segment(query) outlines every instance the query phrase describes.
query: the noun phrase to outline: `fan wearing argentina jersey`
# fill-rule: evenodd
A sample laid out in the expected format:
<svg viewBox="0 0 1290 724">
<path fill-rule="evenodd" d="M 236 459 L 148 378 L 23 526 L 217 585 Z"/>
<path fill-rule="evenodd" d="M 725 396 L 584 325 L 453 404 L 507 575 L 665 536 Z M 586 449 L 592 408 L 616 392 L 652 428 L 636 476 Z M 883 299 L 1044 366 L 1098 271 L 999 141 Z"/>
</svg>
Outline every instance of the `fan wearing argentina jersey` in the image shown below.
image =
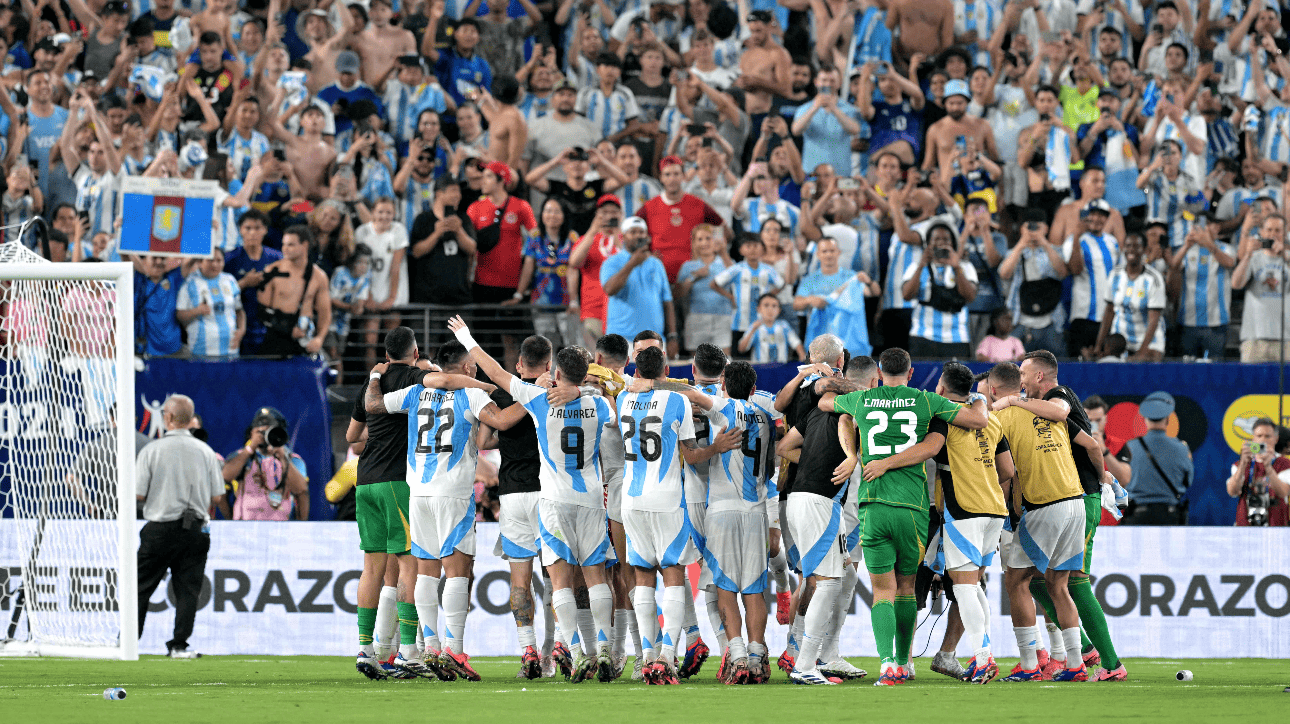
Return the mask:
<svg viewBox="0 0 1290 724">
<path fill-rule="evenodd" d="M 646 659 L 645 680 L 651 684 L 678 684 L 675 653 L 681 634 L 686 592 L 684 566 L 698 559 L 691 538 L 681 472 L 681 458 L 693 465 L 740 446 L 743 436 L 736 430 L 721 430 L 710 445 L 702 448 L 696 440 L 689 402 L 682 394 L 664 389 L 625 393 L 618 398 L 619 422 L 625 445 L 624 493 L 622 503 L 628 562 L 636 570 L 636 587 L 633 592 L 633 602 Z M 667 369 L 662 349 L 647 346 L 636 354 L 637 380 L 634 385 L 663 378 Z M 664 583 L 662 641 L 657 657 L 653 657 L 656 626 L 655 569 L 661 570 Z"/>
<path fill-rule="evenodd" d="M 978 291 L 978 279 L 974 265 L 961 257 L 955 227 L 947 223 L 936 223 L 927 229 L 921 260 L 906 271 L 902 284 L 902 293 L 906 300 L 915 300 L 910 331 L 909 349 L 912 355 L 922 357 L 970 357 L 971 352 L 967 305 L 975 299 Z"/>
<path fill-rule="evenodd" d="M 725 297 L 731 302 L 734 312 L 731 318 L 732 339 L 739 341 L 744 331 L 749 330 L 757 319 L 759 299 L 765 294 L 776 292 L 785 282 L 772 266 L 760 262 L 765 252 L 765 245 L 759 235 L 752 233 L 745 233 L 740 240 L 739 251 L 744 260 L 726 268 L 711 279 L 710 288 Z"/>
<path fill-rule="evenodd" d="M 990 413 L 988 424 L 983 430 L 967 430 L 950 426 L 943 447 L 933 458 L 939 467 L 935 484 L 935 505 L 942 513 L 942 526 L 934 542 L 929 547 L 928 559 L 934 561 L 933 570 L 953 582 L 947 588 L 975 656 L 965 671 L 953 655 L 953 647 L 942 646 L 942 653 L 949 651 L 948 662 L 938 653 L 932 669 L 973 683 L 986 684 L 998 676 L 998 669 L 991 652 L 989 637 L 989 603 L 980 584 L 982 573 L 993 560 L 1007 512 L 1001 482 L 1012 479 L 1014 472 L 1011 456 L 998 419 Z M 966 404 L 974 397 L 983 397 L 971 391 L 975 376 L 964 364 L 945 363 L 936 391 L 950 401 Z"/>
<path fill-rule="evenodd" d="M 1036 415 L 1021 405 L 1009 405 L 995 412 L 1014 459 L 1017 476 L 1011 490 L 1014 507 L 1022 510 L 1012 540 L 1001 546 L 1001 556 L 1021 661 L 1005 680 L 1030 681 L 1046 678 L 1040 669 L 1035 649 L 1039 637 L 1029 579 L 1042 571 L 1062 634 L 1053 646 L 1062 645 L 1066 667 L 1051 677 L 1057 681 L 1088 681 L 1088 673 L 1083 661 L 1078 609 L 1068 588 L 1070 574 L 1083 568 L 1086 526 L 1083 488 L 1072 456 L 1073 443 L 1085 448 L 1091 460 L 1101 461 L 1100 446 L 1070 418 L 1060 423 Z M 991 369 L 988 378 L 989 397 L 997 402 L 1018 397 L 1021 391 L 1021 370 L 1012 363 L 1000 363 Z"/>
<path fill-rule="evenodd" d="M 507 430 L 525 414 L 522 408 L 502 413 L 483 390 L 476 387 L 450 389 L 429 376 L 419 384 L 382 395 L 378 385 L 380 369 L 375 371 L 368 388 L 367 411 L 372 414 L 402 411 L 408 412 L 408 457 L 407 476 L 410 492 L 411 553 L 419 559 L 419 573 L 435 578 L 446 574 L 442 596 L 446 637 L 439 665 L 472 682 L 480 679 L 464 649 L 465 622 L 469 603 L 468 584 L 475 551 L 475 513 L 473 486 L 478 453 L 476 440 L 479 422 L 499 430 Z M 473 378 L 476 368 L 463 345 L 450 341 L 438 350 L 436 362 L 446 372 Z M 434 594 L 422 588 L 420 576 L 414 597 Z"/>
<path fill-rule="evenodd" d="M 1218 360 L 1224 359 L 1231 304 L 1230 274 L 1236 263 L 1236 251 L 1233 245 L 1216 240 L 1214 227 L 1195 227 L 1188 235 L 1183 245 L 1170 259 L 1170 282 L 1176 290 L 1181 334 L 1181 355 Z"/>
<path fill-rule="evenodd" d="M 1062 246 L 1062 255 L 1066 263 L 1068 272 L 1074 279 L 1072 284 L 1070 323 L 1067 335 L 1067 355 L 1076 358 L 1083 357 L 1086 347 L 1091 354 L 1104 312 L 1103 300 L 1108 278 L 1120 259 L 1120 242 L 1105 228 L 1109 214 L 1099 207 L 1099 201 L 1086 204 L 1081 226 L 1076 227 L 1076 233 L 1065 240 Z"/>
<path fill-rule="evenodd" d="M 889 348 L 878 358 L 884 386 L 840 396 L 825 393 L 819 404 L 819 409 L 852 415 L 857 426 L 867 482 L 857 491 L 863 555 L 870 576 L 874 599 L 872 621 L 878 652 L 883 661 L 878 685 L 894 685 L 914 676 L 908 659 L 916 622 L 917 606 L 914 594 L 915 575 L 923 558 L 929 521 L 929 498 L 925 471 L 921 464 L 940 449 L 948 423 L 971 429 L 984 429 L 988 420 L 983 402 L 962 406 L 933 393 L 907 387 L 914 371 L 907 351 Z M 916 446 L 920 448 L 915 465 L 896 468 L 887 459 Z"/>
<path fill-rule="evenodd" d="M 728 684 L 763 683 L 769 679 L 770 668 L 765 645 L 767 610 L 763 594 L 767 581 L 766 553 L 768 544 L 767 483 L 775 464 L 773 419 L 767 411 L 749 399 L 756 386 L 757 373 L 747 362 L 734 362 L 724 367 L 720 389 L 725 396 L 714 397 L 697 390 L 686 391 L 686 396 L 702 413 L 707 427 L 737 431 L 742 437 L 741 445 L 707 461 L 705 476 L 708 533 L 702 553 L 717 587 L 721 619 L 730 638 L 722 647 L 723 655 L 718 680 Z M 742 598 L 744 608 L 742 617 L 738 600 Z M 742 636 L 746 623 L 747 637 Z"/>
<path fill-rule="evenodd" d="M 176 306 L 176 320 L 186 325 L 188 340 L 194 357 L 238 357 L 240 341 L 246 330 L 246 319 L 236 278 L 222 271 L 224 263 L 224 252 L 215 246 L 210 258 L 200 262 L 196 271 L 189 275 L 180 291 Z"/>
<path fill-rule="evenodd" d="M 1154 268 L 1144 264 L 1145 242 L 1138 233 L 1129 233 L 1123 246 L 1124 265 L 1118 268 L 1109 276 L 1104 298 L 1105 306 L 1094 355 L 1097 359 L 1106 355 L 1106 336 L 1111 333 L 1119 333 L 1125 337 L 1132 361 L 1158 362 L 1163 358 L 1165 343 L 1164 323 L 1162 318 L 1166 301 L 1165 278 Z"/>
<path fill-rule="evenodd" d="M 580 567 L 586 580 L 595 629 L 596 651 L 590 658 L 580 650 L 570 679 L 578 684 L 594 675 L 604 682 L 616 679 L 611 651 L 613 597 L 604 568 L 610 543 L 607 531 L 600 451 L 606 428 L 617 424 L 611 404 L 602 396 L 581 397 L 577 389 L 587 375 L 589 356 L 579 347 L 564 348 L 556 355 L 555 386 L 575 395 L 567 404 L 553 405 L 548 399 L 548 391 L 508 373 L 476 343 L 460 316 L 450 319 L 448 325 L 485 374 L 499 386 L 504 386 L 533 420 L 539 449 L 541 490 L 538 503 L 538 513 L 542 562 L 548 568 L 554 589 L 553 604 L 564 641 L 573 639 L 578 615 L 573 588 L 575 567 Z"/>
</svg>

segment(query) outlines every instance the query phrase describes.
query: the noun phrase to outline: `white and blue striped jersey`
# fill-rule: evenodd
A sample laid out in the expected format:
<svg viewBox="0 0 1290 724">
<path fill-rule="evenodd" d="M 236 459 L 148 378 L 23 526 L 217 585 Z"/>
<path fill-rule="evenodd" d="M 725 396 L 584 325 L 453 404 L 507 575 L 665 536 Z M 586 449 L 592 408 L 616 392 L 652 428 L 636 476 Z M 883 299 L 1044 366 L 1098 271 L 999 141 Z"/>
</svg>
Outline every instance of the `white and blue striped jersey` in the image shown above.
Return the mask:
<svg viewBox="0 0 1290 724">
<path fill-rule="evenodd" d="M 232 345 L 232 338 L 237 326 L 237 313 L 242 310 L 241 293 L 236 278 L 230 274 L 221 272 L 214 278 L 208 278 L 199 271 L 194 271 L 186 279 L 176 302 L 176 309 L 180 311 L 195 309 L 204 304 L 209 305 L 210 313 L 193 319 L 186 324 L 187 339 L 193 355 L 200 357 L 225 357 L 238 355 L 238 347 Z"/>
<path fill-rule="evenodd" d="M 625 448 L 624 491 L 622 498 L 622 511 L 670 512 L 683 508 L 685 501 L 680 448 L 680 442 L 696 438 L 690 401 L 681 393 L 659 390 L 637 393 L 626 392 L 618 397 L 619 424 Z"/>
<path fill-rule="evenodd" d="M 1211 327 L 1230 324 L 1230 271 L 1220 263 L 1215 255 L 1207 249 L 1195 244 L 1183 257 L 1181 294 L 1178 302 L 1179 324 L 1192 327 Z M 1235 249 L 1231 244 L 1216 242 L 1217 248 L 1235 259 Z"/>
<path fill-rule="evenodd" d="M 1114 305 L 1115 313 L 1111 331 L 1123 335 L 1127 341 L 1127 347 L 1130 352 L 1136 352 L 1145 344 L 1148 348 L 1163 353 L 1165 349 L 1165 320 L 1161 318 L 1150 341 L 1145 339 L 1148 323 L 1148 311 L 1153 310 L 1161 311 L 1162 318 L 1166 301 L 1165 280 L 1161 274 L 1149 265 L 1136 279 L 1130 279 L 1124 267 L 1115 270 L 1108 279 L 1104 301 Z"/>
<path fill-rule="evenodd" d="M 1193 177 L 1183 170 L 1175 180 L 1171 181 L 1161 172 L 1155 173 L 1149 180 L 1147 191 L 1147 217 L 1149 221 L 1163 221 L 1169 228 L 1169 242 L 1170 248 L 1182 246 L 1195 218 L 1185 209 L 1188 198 L 1196 199 L 1201 193 L 1201 187 Z"/>
<path fill-rule="evenodd" d="M 576 102 L 576 110 L 598 127 L 602 137 L 607 137 L 622 131 L 630 120 L 641 115 L 633 92 L 624 85 L 617 85 L 609 95 L 605 94 L 597 84 L 583 88 L 579 93 Z"/>
<path fill-rule="evenodd" d="M 237 219 L 248 210 L 249 206 L 236 207 L 225 205 L 224 201 L 240 192 L 242 187 L 242 182 L 235 178 L 229 180 L 228 191 L 220 190 L 215 194 L 214 215 L 212 229 L 212 238 L 214 245 L 227 253 L 243 245 L 237 223 Z"/>
<path fill-rule="evenodd" d="M 692 465 L 683 459 L 684 473 L 684 486 L 687 503 L 692 504 L 706 501 L 708 494 L 708 472 L 712 459 L 701 461 L 696 465 Z M 711 444 L 714 429 L 707 416 L 696 408 L 693 410 L 699 413 L 693 417 L 696 441 L 701 447 Z M 720 383 L 704 383 L 696 385 L 696 389 L 717 400 L 724 399 Z M 719 431 L 720 427 L 714 428 Z"/>
<path fill-rule="evenodd" d="M 154 160 L 154 156 L 145 152 L 144 159 L 137 159 L 133 156 L 127 153 L 122 152 L 122 172 L 127 175 L 140 176 L 144 173 Z"/>
<path fill-rule="evenodd" d="M 419 182 L 410 174 L 406 184 L 399 194 L 400 203 L 398 208 L 399 216 L 410 236 L 414 220 L 420 213 L 431 210 L 434 197 L 434 177 L 425 182 Z"/>
<path fill-rule="evenodd" d="M 475 438 L 482 409 L 494 404 L 483 390 L 473 388 L 451 391 L 426 388 L 419 384 L 385 394 L 384 403 L 389 412 L 408 411 L 407 479 L 412 497 L 434 496 L 461 499 L 472 499 L 478 454 Z"/>
<path fill-rule="evenodd" d="M 662 186 L 655 180 L 648 177 L 641 176 L 634 180 L 624 185 L 614 192 L 622 202 L 623 213 L 625 217 L 637 215 L 642 206 L 648 201 L 662 193 Z"/>
<path fill-rule="evenodd" d="M 754 330 L 750 348 L 751 362 L 756 364 L 765 363 L 783 363 L 788 361 L 791 353 L 802 344 L 792 325 L 783 318 L 778 318 L 770 327 L 761 326 Z"/>
<path fill-rule="evenodd" d="M 218 150 L 228 155 L 238 180 L 244 181 L 252 166 L 270 150 L 270 144 L 266 136 L 258 131 L 252 130 L 250 138 L 245 138 L 235 129 L 226 137 L 221 130 L 218 140 Z"/>
<path fill-rule="evenodd" d="M 749 400 L 722 398 L 705 414 L 712 429 L 735 429 L 743 432 L 743 441 L 740 446 L 710 459 L 707 505 L 709 513 L 726 511 L 755 512 L 762 510 L 767 496 L 767 484 L 774 467 L 775 428 L 773 419 L 759 404 Z"/>
<path fill-rule="evenodd" d="M 1000 9 L 990 0 L 953 0 L 954 18 L 954 35 L 961 35 L 973 30 L 977 32 L 978 41 L 967 46 L 967 50 L 972 59 L 972 64 L 990 67 L 990 57 L 985 45 L 993 35 L 998 22 L 1002 16 Z"/>
<path fill-rule="evenodd" d="M 892 233 L 889 243 L 889 261 L 887 277 L 883 285 L 882 302 L 882 309 L 912 309 L 915 305 L 914 300 L 905 300 L 901 289 L 903 281 L 911 269 L 916 269 L 922 256 L 922 247 L 908 244 L 900 240 L 898 234 Z"/>
<path fill-rule="evenodd" d="M 1290 162 L 1290 108 L 1278 104 L 1264 111 L 1258 135 L 1258 143 L 1261 155 L 1265 159 L 1285 163 Z"/>
<path fill-rule="evenodd" d="M 768 204 L 759 197 L 752 197 L 744 200 L 743 204 L 736 211 L 735 216 L 742 220 L 745 232 L 758 233 L 763 223 L 770 218 L 776 218 L 780 223 L 782 229 L 788 232 L 790 236 L 795 238 L 798 234 L 800 213 L 800 209 L 785 200 L 781 199 L 773 204 Z"/>
<path fill-rule="evenodd" d="M 116 219 L 120 202 L 120 181 L 118 175 L 109 170 L 100 176 L 93 173 L 87 164 L 82 163 L 73 178 L 77 191 L 76 206 L 78 210 L 88 212 L 91 225 L 86 238 L 92 239 L 94 234 L 101 232 L 114 233 Z"/>
<path fill-rule="evenodd" d="M 1176 140 L 1183 149 L 1182 171 L 1202 183 L 1206 174 L 1207 160 L 1207 153 L 1203 152 L 1199 154 L 1193 153 L 1189 150 L 1181 135 L 1178 124 L 1166 118 L 1162 119 L 1157 129 L 1155 140 L 1157 145 L 1168 139 Z M 1200 139 L 1207 149 L 1208 139 L 1208 126 L 1203 117 L 1196 115 L 1183 115 L 1184 125 L 1190 133 Z"/>
<path fill-rule="evenodd" d="M 1075 252 L 1083 254 L 1085 269 L 1074 277 L 1072 285 L 1070 319 L 1084 319 L 1101 322 L 1104 310 L 1102 300 L 1105 294 L 1107 280 L 1113 270 L 1120 262 L 1120 249 L 1118 240 L 1109 234 L 1094 235 L 1090 233 L 1084 233 L 1079 238 L 1079 249 L 1075 250 L 1075 239 L 1069 236 L 1062 246 L 1062 255 L 1068 263 Z"/>
<path fill-rule="evenodd" d="M 416 135 L 416 126 L 419 115 L 423 110 L 432 109 L 442 114 L 446 109 L 446 100 L 442 88 L 436 83 L 427 82 L 415 87 L 408 86 L 392 76 L 387 82 L 383 101 L 387 110 L 388 130 L 392 137 L 400 144 L 407 142 Z"/>
<path fill-rule="evenodd" d="M 1277 208 L 1283 208 L 1283 194 L 1281 188 L 1266 184 L 1262 188 L 1256 189 L 1237 186 L 1229 190 L 1217 204 L 1216 218 L 1221 221 L 1228 221 L 1240 214 L 1243 205 L 1251 204 L 1255 199 L 1264 196 L 1269 197 L 1275 200 Z"/>
<path fill-rule="evenodd" d="M 616 418 L 607 400 L 601 396 L 581 396 L 560 407 L 552 407 L 546 397 L 548 390 L 513 377 L 509 389 L 513 398 L 522 405 L 534 421 L 541 465 L 540 469 L 541 499 L 596 509 L 605 508 L 604 474 L 601 465 L 601 447 L 607 428 L 616 425 Z"/>
<path fill-rule="evenodd" d="M 953 267 L 933 264 L 920 269 L 917 264 L 907 271 L 901 285 L 918 275 L 919 287 L 912 316 L 910 335 L 940 343 L 970 343 L 971 339 L 968 329 L 968 311 L 966 303 L 957 313 L 944 312 L 934 308 L 928 303 L 931 299 L 933 283 L 943 287 L 955 288 L 957 283 L 956 273 L 961 273 L 973 283 L 978 283 L 976 272 L 971 262 L 961 261 L 957 270 Z"/>
<path fill-rule="evenodd" d="M 723 270 L 713 278 L 717 286 L 728 289 L 735 298 L 735 303 L 731 323 L 731 330 L 746 330 L 757 320 L 758 299 L 763 295 L 772 292 L 784 284 L 783 279 L 770 264 L 760 263 L 755 269 L 745 261 L 733 265 Z"/>
<path fill-rule="evenodd" d="M 20 239 L 19 234 L 20 226 L 32 218 L 35 214 L 33 197 L 29 194 L 12 199 L 8 193 L 4 193 L 0 201 L 3 217 L 2 221 L 4 226 L 3 241 L 8 242 L 22 241 L 31 249 L 36 245 L 36 236 L 33 230 L 29 230 L 25 239 Z"/>
<path fill-rule="evenodd" d="M 344 265 L 335 269 L 332 276 L 329 288 L 330 297 L 348 305 L 360 300 L 370 299 L 371 285 L 371 271 L 356 279 L 350 269 Z M 352 313 L 333 306 L 331 331 L 335 332 L 342 342 L 349 333 Z"/>
<path fill-rule="evenodd" d="M 1092 30 L 1092 47 L 1088 50 L 1096 57 L 1097 53 L 1096 44 L 1102 28 L 1109 26 L 1114 28 L 1120 33 L 1122 40 L 1121 56 L 1132 59 L 1132 39 L 1124 15 L 1120 13 L 1117 6 L 1106 4 L 1104 8 L 1104 21 Z M 1143 7 L 1140 0 L 1127 0 L 1125 4 L 1130 17 L 1134 23 L 1140 26 L 1145 22 Z M 1076 11 L 1078 15 L 1091 15 L 1098 0 L 1079 0 Z"/>
<path fill-rule="evenodd" d="M 1253 69 L 1250 54 L 1246 53 L 1236 59 L 1234 73 L 1230 76 L 1232 80 L 1223 84 L 1220 88 L 1222 92 L 1230 94 L 1237 94 L 1244 102 L 1258 104 L 1259 100 L 1254 81 Z M 1265 82 L 1272 93 L 1278 96 L 1285 85 L 1285 79 L 1273 72 L 1268 64 L 1275 64 L 1274 58 L 1270 57 L 1265 50 L 1261 49 L 1256 50 L 1260 55 L 1260 61 L 1263 65 Z"/>
</svg>

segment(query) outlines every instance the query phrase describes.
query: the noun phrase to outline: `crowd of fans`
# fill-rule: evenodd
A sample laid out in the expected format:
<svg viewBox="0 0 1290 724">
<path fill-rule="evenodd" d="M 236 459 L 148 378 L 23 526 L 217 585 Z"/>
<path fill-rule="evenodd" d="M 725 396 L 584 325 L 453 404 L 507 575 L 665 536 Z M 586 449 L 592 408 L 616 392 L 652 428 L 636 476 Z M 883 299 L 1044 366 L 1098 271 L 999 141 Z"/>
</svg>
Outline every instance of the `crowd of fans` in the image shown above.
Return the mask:
<svg viewBox="0 0 1290 724">
<path fill-rule="evenodd" d="M 801 355 L 801 339 L 842 315 L 852 339 L 927 356 L 1004 360 L 1041 347 L 1086 359 L 1224 358 L 1239 308 L 1241 360 L 1278 359 L 1285 295 L 1285 182 L 1290 155 L 1289 66 L 1282 8 L 1272 0 L 785 0 L 559 0 L 498 2 L 429 0 L 23 0 L 1 8 L 6 241 L 19 240 L 19 223 L 42 214 L 52 230 L 20 239 L 51 260 L 119 260 L 120 180 L 127 175 L 200 178 L 218 181 L 211 261 L 138 258 L 137 351 L 150 355 L 341 355 L 352 337 L 373 342 L 407 304 L 493 305 L 480 322 L 513 357 L 516 326 L 536 329 L 565 344 L 649 328 L 666 336 L 672 355 L 706 340 L 761 362 Z"/>
</svg>

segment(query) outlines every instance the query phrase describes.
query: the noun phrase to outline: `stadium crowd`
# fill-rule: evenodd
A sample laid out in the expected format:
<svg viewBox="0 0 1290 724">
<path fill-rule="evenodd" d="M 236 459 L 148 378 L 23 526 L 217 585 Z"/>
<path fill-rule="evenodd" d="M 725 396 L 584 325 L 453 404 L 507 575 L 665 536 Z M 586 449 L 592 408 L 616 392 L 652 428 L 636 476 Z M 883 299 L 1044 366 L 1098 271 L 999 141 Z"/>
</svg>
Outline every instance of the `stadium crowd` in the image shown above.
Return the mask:
<svg viewBox="0 0 1290 724">
<path fill-rule="evenodd" d="M 217 255 L 201 263 L 138 257 L 137 347 L 147 355 L 342 355 L 348 340 L 363 339 L 374 362 L 379 329 L 394 327 L 407 304 L 478 305 L 484 329 L 533 328 L 564 345 L 650 329 L 666 337 L 671 357 L 706 341 L 755 361 L 786 361 L 822 330 L 840 331 L 850 347 L 908 348 L 914 355 L 1000 361 L 1042 348 L 1084 359 L 1224 358 L 1238 339 L 1243 362 L 1278 359 L 1285 294 L 1283 205 L 1290 138 L 1283 10 L 1276 2 L 1160 0 L 919 0 L 858 0 L 722 1 L 576 0 L 533 2 L 265 0 L 23 0 L 0 10 L 5 55 L 0 130 L 4 132 L 6 241 L 18 240 L 21 222 L 42 215 L 51 230 L 20 239 L 51 260 L 120 259 L 121 179 L 128 175 L 205 178 L 220 185 L 212 226 Z M 521 333 L 494 339 L 512 367 Z"/>
</svg>

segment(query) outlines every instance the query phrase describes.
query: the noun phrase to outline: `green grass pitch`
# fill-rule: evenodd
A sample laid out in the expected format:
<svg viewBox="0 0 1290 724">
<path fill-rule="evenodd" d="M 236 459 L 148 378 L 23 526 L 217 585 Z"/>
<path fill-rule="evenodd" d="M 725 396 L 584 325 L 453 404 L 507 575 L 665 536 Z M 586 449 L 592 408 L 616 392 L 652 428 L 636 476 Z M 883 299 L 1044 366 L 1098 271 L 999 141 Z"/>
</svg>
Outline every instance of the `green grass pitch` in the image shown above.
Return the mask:
<svg viewBox="0 0 1290 724">
<path fill-rule="evenodd" d="M 1290 681 L 1290 662 L 1254 659 L 1216 660 L 1128 660 L 1129 681 L 1118 683 L 993 683 L 983 687 L 956 682 L 930 671 L 930 658 L 916 660 L 918 680 L 895 688 L 873 688 L 872 677 L 831 687 L 792 686 L 778 669 L 768 685 L 732 687 L 715 682 L 716 658 L 710 659 L 698 676 L 676 687 L 650 687 L 625 679 L 609 684 L 589 682 L 575 686 L 561 679 L 515 680 L 518 658 L 477 659 L 472 662 L 484 677 L 482 682 L 395 681 L 371 682 L 356 674 L 352 658 L 320 657 L 221 656 L 182 661 L 147 655 L 137 662 L 54 659 L 0 659 L 0 711 L 5 722 L 214 722 L 244 724 L 265 721 L 392 721 L 503 722 L 578 721 L 763 722 L 900 721 L 989 722 L 1024 719 L 1036 721 L 1146 720 L 1203 721 L 1238 718 L 1251 722 L 1284 720 L 1290 697 L 1281 691 Z M 125 701 L 105 701 L 101 692 L 108 687 L 126 688 Z M 853 663 L 876 674 L 877 660 L 855 657 Z M 1185 668 L 1195 672 L 1192 682 L 1175 681 L 1175 672 Z M 1005 672 L 1015 661 L 999 662 Z"/>
</svg>

